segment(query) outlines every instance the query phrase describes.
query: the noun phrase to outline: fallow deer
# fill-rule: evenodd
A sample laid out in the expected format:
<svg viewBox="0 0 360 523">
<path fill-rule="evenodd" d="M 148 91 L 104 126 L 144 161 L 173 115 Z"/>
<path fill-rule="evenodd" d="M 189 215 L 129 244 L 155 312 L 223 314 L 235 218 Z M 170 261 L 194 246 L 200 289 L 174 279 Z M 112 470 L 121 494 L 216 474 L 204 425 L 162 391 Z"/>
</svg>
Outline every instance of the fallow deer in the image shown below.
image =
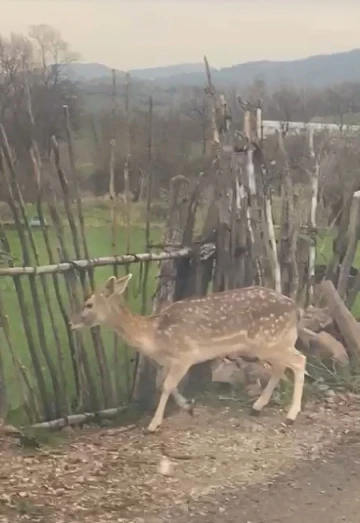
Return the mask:
<svg viewBox="0 0 360 523">
<path fill-rule="evenodd" d="M 72 330 L 103 324 L 115 331 L 130 345 L 154 360 L 164 368 L 165 372 L 161 396 L 155 413 L 148 428 L 148 432 L 154 432 L 161 424 L 168 399 L 171 394 L 180 407 L 190 411 L 192 405 L 179 393 L 177 386 L 192 365 L 219 357 L 235 354 L 259 359 L 270 364 L 272 368 L 272 375 L 267 385 L 253 406 L 254 411 L 259 412 L 269 402 L 275 388 L 284 374 L 286 368 L 290 368 L 294 375 L 294 387 L 292 403 L 287 415 L 287 423 L 293 423 L 300 412 L 306 363 L 306 357 L 295 348 L 297 336 L 297 308 L 293 300 L 269 288 L 255 286 L 231 290 L 175 302 L 165 308 L 158 315 L 144 316 L 133 314 L 125 305 L 122 296 L 132 276 L 131 274 L 121 278 L 110 277 L 101 290 L 96 291 L 85 301 L 82 311 L 71 319 Z"/>
</svg>

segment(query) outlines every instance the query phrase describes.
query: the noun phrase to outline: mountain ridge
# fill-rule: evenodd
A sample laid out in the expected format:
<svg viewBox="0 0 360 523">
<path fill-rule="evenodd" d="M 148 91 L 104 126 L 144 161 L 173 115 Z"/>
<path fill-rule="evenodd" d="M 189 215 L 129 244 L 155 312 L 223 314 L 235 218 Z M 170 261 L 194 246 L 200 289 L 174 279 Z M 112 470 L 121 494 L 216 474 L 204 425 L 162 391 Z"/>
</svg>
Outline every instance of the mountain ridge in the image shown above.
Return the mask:
<svg viewBox="0 0 360 523">
<path fill-rule="evenodd" d="M 262 80 L 271 85 L 277 85 L 282 82 L 294 82 L 298 85 L 309 85 L 320 87 L 330 84 L 339 83 L 346 81 L 360 81 L 360 49 L 351 49 L 353 50 L 329 54 L 320 54 L 294 60 L 268 60 L 250 61 L 221 68 L 211 68 L 214 81 L 222 85 L 236 84 L 243 85 L 251 83 L 255 80 Z M 153 82 L 169 86 L 178 85 L 203 85 L 205 80 L 204 66 L 200 63 L 186 63 L 157 67 L 153 67 L 129 70 L 130 74 L 134 79 Z M 74 63 L 69 66 L 70 77 L 87 81 L 99 80 L 111 75 L 111 67 L 98 63 Z M 118 76 L 124 76 L 126 72 L 116 69 Z"/>
</svg>

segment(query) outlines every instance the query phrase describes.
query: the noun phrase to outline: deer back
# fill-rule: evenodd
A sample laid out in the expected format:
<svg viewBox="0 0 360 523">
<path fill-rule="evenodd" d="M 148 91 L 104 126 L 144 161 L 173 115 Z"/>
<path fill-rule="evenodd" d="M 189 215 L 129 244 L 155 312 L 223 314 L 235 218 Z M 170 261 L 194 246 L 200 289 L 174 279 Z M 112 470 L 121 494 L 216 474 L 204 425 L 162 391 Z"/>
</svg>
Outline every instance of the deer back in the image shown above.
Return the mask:
<svg viewBox="0 0 360 523">
<path fill-rule="evenodd" d="M 213 346 L 216 352 L 219 345 L 231 351 L 235 346 L 274 342 L 283 338 L 286 333 L 297 328 L 297 312 L 296 305 L 293 300 L 271 289 L 260 287 L 249 287 L 212 294 L 205 297 L 197 298 L 176 302 L 169 306 L 158 316 L 155 326 L 155 335 L 159 343 L 163 341 L 184 350 L 184 346 L 190 347 Z"/>
</svg>

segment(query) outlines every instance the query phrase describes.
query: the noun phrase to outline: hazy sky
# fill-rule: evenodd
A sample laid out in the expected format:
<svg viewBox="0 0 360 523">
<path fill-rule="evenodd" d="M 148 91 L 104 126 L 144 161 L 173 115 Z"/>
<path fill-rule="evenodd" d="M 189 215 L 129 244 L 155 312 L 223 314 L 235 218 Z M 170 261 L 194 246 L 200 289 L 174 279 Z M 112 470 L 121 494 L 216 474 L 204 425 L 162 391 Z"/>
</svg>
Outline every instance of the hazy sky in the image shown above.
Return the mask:
<svg viewBox="0 0 360 523">
<path fill-rule="evenodd" d="M 181 62 L 200 62 L 205 53 L 213 66 L 223 66 L 250 60 L 273 59 L 290 59 L 320 53 L 328 53 L 360 47 L 360 0 L 39 0 L 0 0 L 0 33 L 25 32 L 30 24 L 47 23 L 59 29 L 74 51 L 80 53 L 82 61 L 100 62 L 124 70 L 132 68 L 165 65 Z"/>
</svg>

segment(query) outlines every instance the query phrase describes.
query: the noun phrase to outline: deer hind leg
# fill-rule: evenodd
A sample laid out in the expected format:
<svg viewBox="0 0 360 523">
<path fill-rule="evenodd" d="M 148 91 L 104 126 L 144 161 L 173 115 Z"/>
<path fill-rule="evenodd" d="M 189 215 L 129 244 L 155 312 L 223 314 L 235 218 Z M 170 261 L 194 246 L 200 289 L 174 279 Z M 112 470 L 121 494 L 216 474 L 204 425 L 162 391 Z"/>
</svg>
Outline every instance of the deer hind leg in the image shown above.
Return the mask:
<svg viewBox="0 0 360 523">
<path fill-rule="evenodd" d="M 294 374 L 294 389 L 292 402 L 289 410 L 287 416 L 287 421 L 289 424 L 294 422 L 298 415 L 301 411 L 301 405 L 303 390 L 304 383 L 305 379 L 306 363 L 306 357 L 296 349 L 294 347 L 289 350 L 289 355 L 286 362 L 286 366 L 292 370 Z"/>
<path fill-rule="evenodd" d="M 189 366 L 173 365 L 169 370 L 162 387 L 162 391 L 161 395 L 155 414 L 148 427 L 148 432 L 155 432 L 157 428 L 161 425 L 163 419 L 164 413 L 169 396 L 175 392 L 173 391 L 177 391 L 177 387 L 180 381 L 185 375 L 188 370 Z"/>
<path fill-rule="evenodd" d="M 179 392 L 176 387 L 171 393 L 176 403 L 179 407 L 187 412 L 193 416 L 194 402 L 186 398 Z M 157 390 L 161 390 L 166 376 L 169 372 L 169 368 L 164 366 L 158 370 L 156 377 L 156 384 Z"/>
<path fill-rule="evenodd" d="M 280 380 L 284 374 L 286 366 L 282 364 L 272 364 L 272 374 L 265 388 L 260 396 L 253 405 L 252 409 L 254 413 L 259 413 L 269 402 L 274 391 Z"/>
<path fill-rule="evenodd" d="M 193 415 L 194 409 L 194 400 L 189 400 L 182 395 L 178 390 L 176 387 L 171 393 L 175 401 L 179 407 L 187 412 L 191 415 Z"/>
</svg>

